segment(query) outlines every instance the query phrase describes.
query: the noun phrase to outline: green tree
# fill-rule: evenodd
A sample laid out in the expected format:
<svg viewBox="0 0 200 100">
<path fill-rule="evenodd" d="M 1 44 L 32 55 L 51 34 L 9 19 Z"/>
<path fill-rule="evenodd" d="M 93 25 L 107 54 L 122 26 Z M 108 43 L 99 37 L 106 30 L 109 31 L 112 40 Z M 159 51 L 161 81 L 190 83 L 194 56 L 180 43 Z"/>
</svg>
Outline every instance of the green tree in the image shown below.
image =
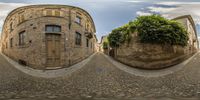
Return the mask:
<svg viewBox="0 0 200 100">
<path fill-rule="evenodd" d="M 108 43 L 109 42 L 105 41 L 103 43 L 103 49 L 108 49 Z"/>
<path fill-rule="evenodd" d="M 139 33 L 139 37 L 141 41 L 141 42 L 146 43 L 166 44 L 177 45 L 185 46 L 187 45 L 188 37 L 187 32 L 181 24 L 175 21 L 166 19 L 158 15 L 152 15 L 150 16 L 141 16 L 137 18 L 134 22 L 136 23 L 137 31 Z"/>
<path fill-rule="evenodd" d="M 130 39 L 130 34 L 129 29 L 128 31 L 129 25 L 127 24 L 125 25 L 120 27 L 113 30 L 112 31 L 109 35 L 108 38 L 109 43 L 111 47 L 118 47 L 118 46 L 126 41 L 128 41 L 129 43 Z"/>
<path fill-rule="evenodd" d="M 159 15 L 152 15 L 148 16 L 138 16 L 136 20 L 132 21 L 125 25 L 120 27 L 113 30 L 112 31 L 110 35 L 109 33 L 108 40 L 111 47 L 119 47 L 119 45 L 124 43 L 126 41 L 129 43 L 131 39 L 131 34 L 133 34 L 136 32 L 138 33 L 140 40 L 143 43 L 165 44 L 177 45 L 186 46 L 189 38 L 188 39 L 188 34 L 184 27 L 179 23 L 173 20 L 169 20 Z"/>
</svg>

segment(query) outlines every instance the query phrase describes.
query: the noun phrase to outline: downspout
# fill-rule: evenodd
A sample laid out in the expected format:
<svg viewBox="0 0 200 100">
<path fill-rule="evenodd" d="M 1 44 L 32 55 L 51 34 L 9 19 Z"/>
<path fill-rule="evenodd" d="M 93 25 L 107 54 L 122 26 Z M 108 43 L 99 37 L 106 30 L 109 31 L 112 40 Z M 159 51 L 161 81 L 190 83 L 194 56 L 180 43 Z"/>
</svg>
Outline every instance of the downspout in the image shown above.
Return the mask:
<svg viewBox="0 0 200 100">
<path fill-rule="evenodd" d="M 71 10 L 74 8 L 70 8 L 69 11 L 69 34 L 68 41 L 71 42 L 70 36 L 71 34 L 71 24 L 72 26 L 71 19 Z M 71 63 L 71 56 L 70 51 L 71 53 L 71 46 L 72 48 L 71 43 L 69 43 L 68 49 L 69 51 L 68 56 L 69 64 L 70 67 Z"/>
<path fill-rule="evenodd" d="M 72 20 L 72 10 L 76 8 L 77 7 L 72 7 L 70 8 L 69 9 L 69 34 L 68 41 L 70 42 L 69 47 L 69 54 L 68 52 L 69 56 L 68 55 L 69 59 L 69 65 L 73 64 L 72 63 L 71 60 L 71 53 L 73 45 L 71 42 L 73 41 L 71 41 L 72 37 L 71 39 L 71 34 Z"/>
</svg>

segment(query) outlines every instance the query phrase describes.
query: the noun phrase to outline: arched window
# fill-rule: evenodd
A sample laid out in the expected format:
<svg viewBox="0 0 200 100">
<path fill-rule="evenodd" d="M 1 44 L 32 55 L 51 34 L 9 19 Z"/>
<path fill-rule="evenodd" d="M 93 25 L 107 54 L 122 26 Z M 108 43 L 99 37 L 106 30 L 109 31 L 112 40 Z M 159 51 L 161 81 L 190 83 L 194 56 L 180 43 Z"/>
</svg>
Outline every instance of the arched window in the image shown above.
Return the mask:
<svg viewBox="0 0 200 100">
<path fill-rule="evenodd" d="M 49 33 L 56 32 L 61 32 L 61 26 L 57 25 L 46 25 L 45 28 L 45 32 L 51 32 Z"/>
<path fill-rule="evenodd" d="M 81 17 L 80 16 L 76 16 L 75 21 L 75 23 L 79 24 L 80 26 L 81 24 Z"/>
</svg>

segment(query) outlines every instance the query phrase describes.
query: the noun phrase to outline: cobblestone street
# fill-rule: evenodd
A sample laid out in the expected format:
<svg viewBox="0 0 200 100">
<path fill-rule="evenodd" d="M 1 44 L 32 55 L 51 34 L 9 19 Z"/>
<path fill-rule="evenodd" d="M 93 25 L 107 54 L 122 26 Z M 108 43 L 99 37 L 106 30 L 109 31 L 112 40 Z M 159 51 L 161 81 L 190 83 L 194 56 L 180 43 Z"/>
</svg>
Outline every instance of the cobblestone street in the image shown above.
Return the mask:
<svg viewBox="0 0 200 100">
<path fill-rule="evenodd" d="M 162 100 L 172 100 L 177 98 L 191 98 L 191 100 L 197 100 L 200 96 L 200 67 L 199 69 L 200 61 L 200 54 L 198 54 L 188 63 L 182 69 L 170 74 L 158 77 L 154 77 L 136 76 L 125 72 L 121 70 L 116 67 L 101 53 L 97 53 L 85 66 L 78 70 L 67 76 L 60 77 L 54 78 L 43 78 L 35 77 L 25 74 L 14 67 L 10 64 L 1 56 L 0 57 L 0 100 L 8 99 L 17 100 L 42 100 L 53 99 L 58 98 L 55 100 L 66 100 L 67 97 L 71 100 L 89 99 L 90 100 L 112 100 L 108 98 L 114 98 L 113 100 L 121 100 L 121 98 L 127 98 L 127 100 L 147 100 L 143 98 L 148 98 L 148 100 L 152 100 L 149 98 L 159 98 Z M 172 99 L 163 98 L 161 97 L 167 97 Z M 183 99 L 181 100 L 187 100 Z"/>
</svg>

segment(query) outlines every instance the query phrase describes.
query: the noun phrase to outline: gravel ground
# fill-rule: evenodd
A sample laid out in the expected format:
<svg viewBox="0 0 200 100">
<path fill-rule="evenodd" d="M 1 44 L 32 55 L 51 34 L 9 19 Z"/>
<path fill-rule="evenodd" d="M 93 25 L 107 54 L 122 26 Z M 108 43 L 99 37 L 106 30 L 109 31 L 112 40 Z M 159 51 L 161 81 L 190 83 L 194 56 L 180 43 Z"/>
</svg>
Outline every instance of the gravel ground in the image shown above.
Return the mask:
<svg viewBox="0 0 200 100">
<path fill-rule="evenodd" d="M 63 100 L 67 98 L 70 100 L 117 100 L 155 100 L 153 99 L 170 100 L 178 99 L 185 100 L 197 100 L 200 96 L 200 68 L 200 56 L 199 54 L 195 57 L 182 69 L 175 73 L 163 76 L 157 77 L 147 77 L 135 76 L 120 70 L 117 68 L 110 62 L 100 53 L 97 53 L 83 68 L 69 75 L 64 77 L 50 78 L 50 79 L 34 77 L 23 73 L 16 69 L 11 65 L 1 56 L 0 57 L 0 100 L 8 99 L 17 100 L 46 100 L 50 99 Z"/>
</svg>

